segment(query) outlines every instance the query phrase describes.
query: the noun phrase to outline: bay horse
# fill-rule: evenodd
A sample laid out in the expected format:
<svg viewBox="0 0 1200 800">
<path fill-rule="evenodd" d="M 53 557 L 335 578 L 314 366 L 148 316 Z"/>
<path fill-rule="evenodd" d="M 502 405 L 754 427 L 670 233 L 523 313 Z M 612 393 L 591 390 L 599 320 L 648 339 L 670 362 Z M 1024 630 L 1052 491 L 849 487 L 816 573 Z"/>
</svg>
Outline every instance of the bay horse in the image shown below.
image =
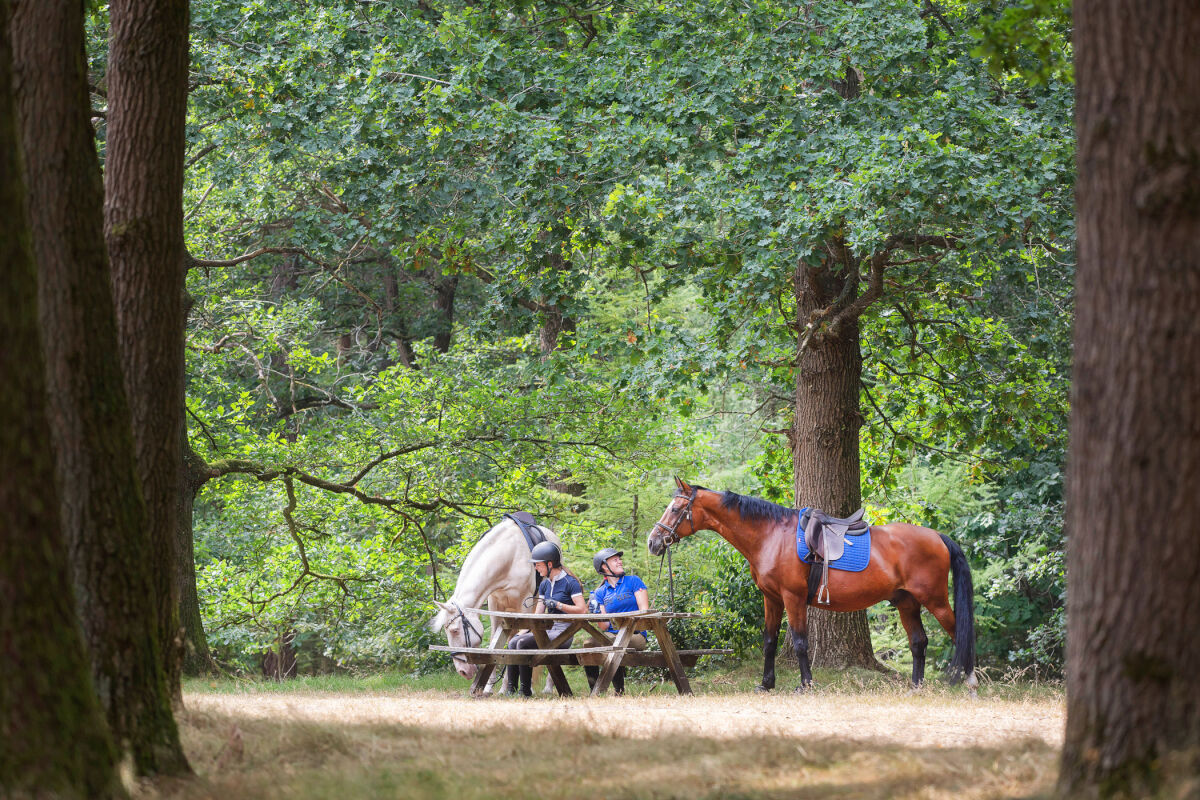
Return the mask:
<svg viewBox="0 0 1200 800">
<path fill-rule="evenodd" d="M 519 613 L 530 610 L 524 602 L 534 594 L 534 569 L 530 559 L 530 549 L 520 529 L 515 522 L 506 517 L 486 532 L 473 547 L 464 561 L 453 594 L 444 602 L 434 601 L 439 610 L 429 624 L 432 631 L 445 630 L 449 647 L 481 647 L 483 639 L 483 626 L 479 614 L 470 609 L 482 608 L 485 601 L 489 610 Z M 453 659 L 454 669 L 463 677 L 473 680 L 478 666 L 467 662 L 463 656 L 457 654 Z M 539 525 L 547 540 L 561 546 L 558 534 L 546 527 Z M 496 648 L 502 630 L 499 625 L 493 625 L 489 647 Z M 507 682 L 506 670 L 498 670 Z"/>
<path fill-rule="evenodd" d="M 970 569 L 962 549 L 948 537 L 928 528 L 902 523 L 871 526 L 870 559 L 863 572 L 850 572 L 834 569 L 827 571 L 831 603 L 821 606 L 836 611 L 857 611 L 888 600 L 898 609 L 913 656 L 912 682 L 915 688 L 923 682 L 927 638 L 921 619 L 921 606 L 927 608 L 956 645 L 948 674 L 954 683 L 963 675 L 973 696 L 976 692 L 973 589 Z M 723 537 L 749 562 L 752 578 L 763 594 L 765 613 L 763 691 L 774 689 L 777 639 L 785 608 L 801 673 L 801 690 L 811 685 L 806 616 L 810 596 L 808 582 L 810 566 L 797 556 L 797 529 L 800 511 L 757 498 L 692 486 L 676 477 L 677 492 L 648 536 L 647 545 L 652 555 L 660 555 L 671 545 L 699 530 L 713 530 Z M 948 578 L 954 576 L 955 598 L 953 611 L 948 598 Z"/>
</svg>

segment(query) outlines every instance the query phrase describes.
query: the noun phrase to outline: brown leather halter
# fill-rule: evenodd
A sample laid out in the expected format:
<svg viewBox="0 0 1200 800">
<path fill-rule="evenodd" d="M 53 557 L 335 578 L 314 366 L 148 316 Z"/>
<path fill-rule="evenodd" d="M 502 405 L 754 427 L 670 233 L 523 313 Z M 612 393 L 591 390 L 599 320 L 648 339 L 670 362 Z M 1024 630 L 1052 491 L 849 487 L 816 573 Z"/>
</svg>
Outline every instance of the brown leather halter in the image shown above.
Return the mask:
<svg viewBox="0 0 1200 800">
<path fill-rule="evenodd" d="M 660 521 L 655 521 L 654 530 L 661 529 L 667 532 L 662 536 L 662 543 L 665 549 L 676 543 L 682 538 L 677 533 L 677 528 L 685 518 L 694 526 L 692 514 L 692 507 L 698 493 L 698 488 L 693 487 L 686 505 L 679 513 L 673 524 L 669 527 Z M 672 499 L 684 496 L 683 491 L 678 489 Z"/>
</svg>

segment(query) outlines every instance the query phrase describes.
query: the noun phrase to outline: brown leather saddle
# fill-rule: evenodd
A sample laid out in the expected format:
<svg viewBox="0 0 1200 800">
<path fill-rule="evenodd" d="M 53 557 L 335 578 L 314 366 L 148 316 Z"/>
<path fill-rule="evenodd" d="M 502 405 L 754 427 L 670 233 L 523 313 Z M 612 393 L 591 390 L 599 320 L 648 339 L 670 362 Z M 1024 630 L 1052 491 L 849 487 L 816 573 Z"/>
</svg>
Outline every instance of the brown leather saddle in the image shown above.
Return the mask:
<svg viewBox="0 0 1200 800">
<path fill-rule="evenodd" d="M 828 565 L 843 556 L 847 535 L 860 535 L 867 532 L 871 526 L 862 518 L 865 511 L 861 508 L 846 518 L 833 517 L 819 510 L 810 508 L 802 512 L 800 523 L 804 531 L 805 543 L 809 552 L 807 559 L 812 565 L 809 578 L 809 603 L 815 598 L 817 603 L 827 605 L 831 602 L 828 589 Z"/>
</svg>

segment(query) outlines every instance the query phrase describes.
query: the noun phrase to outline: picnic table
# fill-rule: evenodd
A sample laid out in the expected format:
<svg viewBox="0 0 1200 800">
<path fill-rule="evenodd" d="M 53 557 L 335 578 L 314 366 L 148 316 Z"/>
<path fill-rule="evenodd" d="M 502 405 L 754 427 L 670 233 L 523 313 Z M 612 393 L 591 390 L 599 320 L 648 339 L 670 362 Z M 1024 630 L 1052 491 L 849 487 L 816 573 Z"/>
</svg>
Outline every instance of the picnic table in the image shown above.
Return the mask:
<svg viewBox="0 0 1200 800">
<path fill-rule="evenodd" d="M 496 667 L 518 664 L 545 665 L 560 696 L 573 695 L 562 666 L 603 666 L 591 692 L 593 696 L 602 694 L 608 689 L 617 670 L 622 666 L 646 666 L 666 668 L 680 694 L 691 694 L 691 689 L 685 671 L 704 655 L 729 654 L 730 650 L 717 649 L 677 650 L 666 625 L 669 620 L 702 616 L 697 614 L 651 610 L 592 614 L 543 614 L 465 609 L 492 618 L 502 629 L 496 648 L 431 645 L 430 650 L 450 652 L 480 667 L 471 686 L 471 695 L 481 695 Z M 505 646 L 510 638 L 521 629 L 532 631 L 538 649 L 509 651 Z M 634 633 L 643 630 L 652 631 L 659 649 L 635 650 L 627 645 Z M 589 636 L 583 646 L 559 649 L 570 637 L 582 631 Z M 548 628 L 563 621 L 571 625 L 551 640 L 548 634 Z M 610 623 L 618 630 L 611 642 L 598 626 Z"/>
</svg>

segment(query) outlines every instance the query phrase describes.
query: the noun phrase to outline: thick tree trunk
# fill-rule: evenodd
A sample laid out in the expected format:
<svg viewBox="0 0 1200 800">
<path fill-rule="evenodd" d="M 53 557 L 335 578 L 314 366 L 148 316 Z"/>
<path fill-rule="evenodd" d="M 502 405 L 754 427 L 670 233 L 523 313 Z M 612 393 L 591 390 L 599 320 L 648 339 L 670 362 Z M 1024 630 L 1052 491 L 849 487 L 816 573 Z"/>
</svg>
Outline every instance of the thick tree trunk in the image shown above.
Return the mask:
<svg viewBox="0 0 1200 800">
<path fill-rule="evenodd" d="M 30 200 L 29 215 L 40 273 L 39 299 L 46 363 L 48 402 L 62 520 L 85 643 L 90 653 L 94 683 L 115 741 L 129 748 L 139 774 L 186 771 L 161 660 L 143 500 L 139 485 L 130 416 L 120 366 L 110 275 L 103 235 L 103 196 L 92 131 L 85 68 L 83 6 L 62 0 L 17 3 L 13 21 L 13 45 Z"/>
<path fill-rule="evenodd" d="M 1062 794 L 1073 797 L 1194 797 L 1200 766 L 1200 700 L 1195 675 L 1200 643 L 1190 622 L 1200 604 L 1200 538 L 1194 530 L 1200 511 L 1200 243 L 1200 69 L 1195 49 L 1200 36 L 1200 8 L 1186 0 L 1162 0 L 1150 4 L 1111 0 L 1081 0 L 1076 6 L 1079 267 L 1068 488 L 1068 715 L 1060 781 Z"/>
<path fill-rule="evenodd" d="M 211 673 L 214 665 L 204 630 L 197 590 L 194 548 L 194 504 L 199 491 L 207 479 L 207 464 L 184 441 L 184 472 L 179 499 L 178 534 L 176 545 L 176 583 L 180 592 L 179 615 L 184 648 L 182 670 L 184 675 L 195 676 Z"/>
<path fill-rule="evenodd" d="M 182 464 L 182 440 L 185 254 L 182 231 L 182 198 L 188 58 L 188 0 L 115 0 L 110 5 L 109 105 L 106 165 L 105 232 L 111 262 L 123 369 L 132 412 L 140 480 L 147 508 L 158 625 L 168 679 L 174 695 L 179 698 L 182 646 L 179 638 L 174 554 Z"/>
<path fill-rule="evenodd" d="M 544 318 L 539 331 L 539 348 L 544 360 L 559 347 L 561 335 L 565 332 L 574 332 L 576 323 L 574 319 L 564 315 L 558 307 L 554 306 L 544 312 Z"/>
<path fill-rule="evenodd" d="M 861 483 L 859 456 L 861 356 L 857 321 L 850 321 L 834 334 L 815 334 L 798 354 L 794 423 L 792 443 L 797 506 L 813 506 L 836 516 L 846 516 L 861 506 Z M 882 668 L 874 656 L 865 611 L 841 614 L 810 606 L 808 613 L 809 643 L 813 666 Z M 849 276 L 829 265 L 799 268 L 795 282 L 798 318 L 803 323 L 835 302 L 842 308 L 854 299 L 853 287 L 845 293 L 843 280 L 857 281 L 856 273 Z"/>
<path fill-rule="evenodd" d="M 0 0 L 0 265 L 0 376 L 0 476 L 0 662 L 0 796 L 111 797 L 122 795 L 116 771 L 117 759 L 91 682 L 88 661 L 79 632 L 56 493 L 49 427 L 44 407 L 46 389 L 38 323 L 36 272 L 26 214 L 13 89 L 10 37 L 11 10 L 7 0 Z"/>
</svg>

